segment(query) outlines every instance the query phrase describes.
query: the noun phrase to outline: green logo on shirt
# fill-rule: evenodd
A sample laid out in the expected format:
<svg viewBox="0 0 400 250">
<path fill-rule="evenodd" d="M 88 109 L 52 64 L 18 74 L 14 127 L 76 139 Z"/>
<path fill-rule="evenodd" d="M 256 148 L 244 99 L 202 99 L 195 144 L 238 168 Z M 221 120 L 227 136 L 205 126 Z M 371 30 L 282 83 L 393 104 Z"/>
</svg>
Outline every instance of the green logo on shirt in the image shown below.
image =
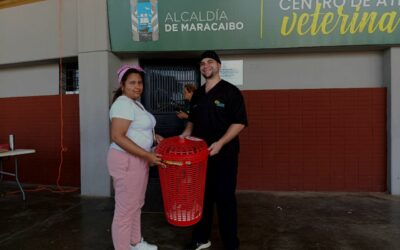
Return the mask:
<svg viewBox="0 0 400 250">
<path fill-rule="evenodd" d="M 219 107 L 224 108 L 225 106 L 226 105 L 218 100 L 215 100 L 214 102 L 217 107 Z"/>
</svg>

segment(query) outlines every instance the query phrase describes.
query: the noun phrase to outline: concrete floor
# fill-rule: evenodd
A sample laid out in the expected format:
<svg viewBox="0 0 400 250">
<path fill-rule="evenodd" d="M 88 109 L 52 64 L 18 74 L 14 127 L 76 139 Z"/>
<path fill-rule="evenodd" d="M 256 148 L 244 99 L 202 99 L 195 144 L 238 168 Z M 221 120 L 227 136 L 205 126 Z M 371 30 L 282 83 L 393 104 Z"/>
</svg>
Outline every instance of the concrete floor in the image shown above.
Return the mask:
<svg viewBox="0 0 400 250">
<path fill-rule="evenodd" d="M 239 234 L 242 250 L 271 249 L 374 249 L 400 249 L 400 197 L 377 193 L 339 193 L 269 192 L 265 193 L 255 192 L 238 192 L 239 220 Z M 96 198 L 82 197 L 76 194 L 54 194 L 47 192 L 40 193 L 28 193 L 27 201 L 23 202 L 20 195 L 4 196 L 0 197 L 0 250 L 61 250 L 65 249 L 76 250 L 84 249 L 91 250 L 113 250 L 110 229 L 113 212 L 113 198 Z M 190 238 L 191 228 L 182 228 L 169 225 L 164 219 L 160 203 L 161 199 L 147 197 L 147 203 L 143 215 L 143 236 L 149 241 L 157 244 L 160 250 L 181 249 Z M 222 249 L 216 225 L 212 237 L 212 249 Z M 150 190 L 158 186 L 150 185 Z M 8 192 L 3 189 L 2 193 Z"/>
</svg>

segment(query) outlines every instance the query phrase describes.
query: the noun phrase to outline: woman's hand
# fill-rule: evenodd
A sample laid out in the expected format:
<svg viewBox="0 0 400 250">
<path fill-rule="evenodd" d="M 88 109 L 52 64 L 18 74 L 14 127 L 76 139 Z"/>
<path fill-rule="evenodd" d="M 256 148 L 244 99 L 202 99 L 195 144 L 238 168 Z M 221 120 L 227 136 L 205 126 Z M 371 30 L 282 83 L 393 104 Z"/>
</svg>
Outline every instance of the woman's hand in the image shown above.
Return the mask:
<svg viewBox="0 0 400 250">
<path fill-rule="evenodd" d="M 155 141 L 157 145 L 163 140 L 165 139 L 160 135 L 156 134 L 155 135 Z"/>
<path fill-rule="evenodd" d="M 178 114 L 176 114 L 178 118 L 183 119 L 188 119 L 188 114 L 186 112 L 180 111 L 178 112 L 176 113 Z"/>
<path fill-rule="evenodd" d="M 149 163 L 150 166 L 155 166 L 155 165 L 159 166 L 163 168 L 167 167 L 166 166 L 162 161 L 161 155 L 152 152 L 148 152 L 147 156 L 145 158 Z"/>
</svg>

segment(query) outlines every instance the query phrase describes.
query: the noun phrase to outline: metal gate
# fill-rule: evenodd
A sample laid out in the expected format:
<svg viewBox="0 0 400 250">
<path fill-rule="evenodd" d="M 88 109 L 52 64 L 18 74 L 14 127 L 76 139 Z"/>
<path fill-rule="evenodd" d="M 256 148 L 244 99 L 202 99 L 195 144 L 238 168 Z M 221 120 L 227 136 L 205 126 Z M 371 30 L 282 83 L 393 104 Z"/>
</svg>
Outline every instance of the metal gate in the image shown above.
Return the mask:
<svg viewBox="0 0 400 250">
<path fill-rule="evenodd" d="M 157 121 L 156 132 L 157 133 L 165 137 L 173 136 L 182 133 L 185 121 L 181 120 L 176 116 L 176 112 L 182 108 L 183 108 L 184 102 L 182 93 L 183 91 L 183 87 L 188 83 L 193 83 L 199 86 L 200 84 L 200 73 L 197 65 L 190 63 L 182 63 L 178 64 L 170 63 L 164 65 L 156 64 L 158 65 L 147 64 L 143 65 L 145 72 L 146 70 L 144 92 L 142 96 L 142 102 L 146 109 L 154 115 Z"/>
</svg>

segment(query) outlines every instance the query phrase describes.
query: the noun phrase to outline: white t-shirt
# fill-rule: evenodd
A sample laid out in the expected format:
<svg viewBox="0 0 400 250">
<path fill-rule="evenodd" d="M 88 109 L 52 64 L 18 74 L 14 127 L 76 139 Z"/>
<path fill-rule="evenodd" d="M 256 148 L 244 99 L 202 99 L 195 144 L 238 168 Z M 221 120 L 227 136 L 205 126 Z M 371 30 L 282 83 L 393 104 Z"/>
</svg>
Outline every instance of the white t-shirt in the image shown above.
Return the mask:
<svg viewBox="0 0 400 250">
<path fill-rule="evenodd" d="M 141 103 L 137 102 L 136 103 L 130 98 L 126 96 L 122 95 L 115 100 L 110 109 L 110 121 L 113 118 L 120 118 L 132 121 L 130 125 L 126 134 L 128 138 L 129 138 L 139 146 L 148 151 L 150 151 L 153 144 L 153 130 L 156 124 L 154 116 L 145 110 Z M 110 146 L 110 147 L 121 151 L 125 151 L 113 141 Z"/>
</svg>

